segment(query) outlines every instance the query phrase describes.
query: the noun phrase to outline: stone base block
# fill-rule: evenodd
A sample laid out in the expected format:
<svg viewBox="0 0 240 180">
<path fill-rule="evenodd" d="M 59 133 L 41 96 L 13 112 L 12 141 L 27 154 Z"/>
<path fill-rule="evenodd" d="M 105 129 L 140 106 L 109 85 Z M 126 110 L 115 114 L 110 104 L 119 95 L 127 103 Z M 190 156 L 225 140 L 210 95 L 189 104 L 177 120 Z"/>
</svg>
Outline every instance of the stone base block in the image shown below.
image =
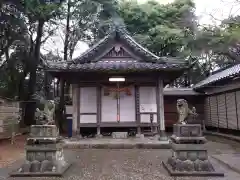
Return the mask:
<svg viewBox="0 0 240 180">
<path fill-rule="evenodd" d="M 57 126 L 55 125 L 32 125 L 30 129 L 30 136 L 33 137 L 57 137 L 59 136 L 59 132 Z"/>
<path fill-rule="evenodd" d="M 104 136 L 101 134 L 96 134 L 96 138 L 102 138 Z"/>
<path fill-rule="evenodd" d="M 169 141 L 167 136 L 165 132 L 165 130 L 160 130 L 159 132 L 159 136 L 158 140 L 161 141 Z"/>
<path fill-rule="evenodd" d="M 188 143 L 197 144 L 203 144 L 207 142 L 206 138 L 202 136 L 203 137 L 179 137 L 174 134 L 170 137 L 171 141 L 172 141 L 179 144 L 182 143 L 186 143 L 190 144 Z"/>
<path fill-rule="evenodd" d="M 182 161 L 188 160 L 193 161 L 200 160 L 198 161 L 203 161 L 208 159 L 208 155 L 207 151 L 204 150 L 194 151 L 189 150 L 185 151 L 176 151 L 172 150 L 172 157 L 169 159 L 173 158 L 178 159 Z"/>
<path fill-rule="evenodd" d="M 47 160 L 53 161 L 57 160 L 56 161 L 61 157 L 63 157 L 63 148 L 58 148 L 60 149 L 54 150 L 50 149 L 50 151 L 44 148 L 45 149 L 41 149 L 37 150 L 37 146 L 36 149 L 28 150 L 26 152 L 26 160 L 31 162 L 32 161 L 36 160 L 42 162 L 40 161 Z"/>
<path fill-rule="evenodd" d="M 167 136 L 161 136 L 157 139 L 160 141 L 169 141 Z"/>
<path fill-rule="evenodd" d="M 124 139 L 128 138 L 128 132 L 113 132 L 112 134 L 112 138 L 119 139 Z"/>
<path fill-rule="evenodd" d="M 202 135 L 201 125 L 199 124 L 174 124 L 173 127 L 173 134 L 174 134 L 178 137 L 201 137 Z"/>
<path fill-rule="evenodd" d="M 158 140 L 160 137 L 159 133 L 158 135 L 157 133 L 153 138 L 153 139 Z"/>
<path fill-rule="evenodd" d="M 144 134 L 136 134 L 136 138 L 144 139 Z"/>
<path fill-rule="evenodd" d="M 51 171 L 47 172 L 19 172 L 19 169 L 15 170 L 9 174 L 11 178 L 12 177 L 54 177 L 52 176 L 58 177 L 62 177 L 64 174 L 69 168 L 72 164 L 70 163 L 66 163 L 66 164 L 63 168 L 62 167 L 60 171 L 56 172 L 49 172 Z"/>
<path fill-rule="evenodd" d="M 173 142 L 171 142 L 171 146 L 174 151 L 206 151 L 207 149 L 207 145 L 205 144 L 177 144 Z"/>
<path fill-rule="evenodd" d="M 206 176 L 204 177 L 210 176 L 214 176 L 223 177 L 224 175 L 224 173 L 212 171 L 179 171 L 173 170 L 171 166 L 166 162 L 162 162 L 162 163 L 164 167 L 168 172 L 170 175 L 171 176 L 200 176 L 198 177 L 202 176 Z"/>
<path fill-rule="evenodd" d="M 48 145 L 44 144 L 41 144 L 36 146 L 26 145 L 25 148 L 26 151 L 32 151 L 47 152 L 61 150 L 63 147 L 63 143 L 59 143 L 55 144 L 46 144 Z"/>
<path fill-rule="evenodd" d="M 55 144 L 61 141 L 62 140 L 58 137 L 52 137 L 54 138 L 50 137 L 31 137 L 27 138 L 27 145 L 32 145 L 47 144 Z"/>
</svg>

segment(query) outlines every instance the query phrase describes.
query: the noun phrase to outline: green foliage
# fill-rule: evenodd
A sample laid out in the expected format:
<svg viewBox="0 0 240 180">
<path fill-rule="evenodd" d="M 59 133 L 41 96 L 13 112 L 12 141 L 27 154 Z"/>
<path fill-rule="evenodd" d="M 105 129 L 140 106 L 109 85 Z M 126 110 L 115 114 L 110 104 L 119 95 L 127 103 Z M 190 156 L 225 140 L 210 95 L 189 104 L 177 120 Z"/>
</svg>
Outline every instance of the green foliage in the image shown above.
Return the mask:
<svg viewBox="0 0 240 180">
<path fill-rule="evenodd" d="M 175 56 L 182 57 L 182 59 L 190 59 L 193 57 L 198 60 L 198 61 L 190 72 L 188 72 L 191 83 L 195 83 L 204 78 L 212 71 L 218 68 L 224 67 L 240 61 L 239 52 L 240 54 L 240 45 L 239 41 L 240 37 L 240 16 L 232 17 L 222 21 L 221 26 L 215 26 L 211 25 L 203 27 L 199 26 L 197 22 L 197 18 L 195 15 L 195 3 L 191 0 L 177 0 L 172 3 L 165 5 L 160 4 L 154 1 L 150 1 L 140 4 L 136 1 L 123 1 L 120 5 L 119 12 L 125 23 L 128 29 L 141 44 L 145 46 L 151 51 L 160 56 Z"/>
<path fill-rule="evenodd" d="M 194 13 L 195 6 L 192 0 L 178 0 L 171 4 L 163 5 L 153 1 L 149 1 L 145 3 L 139 5 L 137 1 L 123 1 L 120 5 L 119 12 L 131 34 L 141 43 L 148 48 L 153 52 L 158 55 L 165 56 L 169 55 L 174 56 L 184 55 L 184 51 L 189 43 L 189 39 L 193 39 L 193 35 L 197 25 L 196 21 L 196 17 Z"/>
<path fill-rule="evenodd" d="M 39 55 L 34 56 L 36 41 L 35 37 L 40 21 L 43 22 L 40 47 L 46 39 L 55 35 L 54 28 L 50 27 L 62 28 L 65 35 L 66 33 L 66 22 L 68 17 L 70 18 L 69 33 L 67 49 L 69 59 L 71 59 L 76 46 L 79 41 L 83 41 L 90 44 L 96 40 L 102 37 L 116 24 L 128 30 L 138 42 L 154 53 L 160 56 L 175 56 L 185 59 L 192 59 L 188 57 L 193 57 L 199 60 L 191 72 L 191 82 L 194 83 L 204 77 L 211 71 L 219 67 L 224 67 L 233 63 L 239 62 L 239 57 L 240 47 L 239 43 L 240 29 L 240 16 L 231 17 L 223 21 L 220 26 L 214 26 L 202 27 L 198 26 L 197 19 L 195 12 L 195 5 L 193 0 L 175 0 L 173 3 L 164 5 L 154 1 L 150 1 L 140 4 L 135 0 L 125 0 L 121 1 L 113 0 L 70 0 L 70 12 L 67 8 L 67 1 L 53 1 L 49 3 L 43 0 L 21 0 L 19 1 L 9 0 L 0 1 L 0 9 L 1 14 L 0 25 L 0 52 L 1 62 L 6 61 L 2 67 L 0 79 L 0 95 L 5 95 L 9 97 L 20 96 L 21 89 L 26 96 L 29 92 L 29 86 L 28 82 L 25 78 L 32 69 L 34 62 L 38 68 L 41 63 L 38 59 Z M 44 96 L 44 74 L 41 69 L 36 69 L 36 83 L 34 86 L 38 94 Z M 52 60 L 60 58 L 52 54 L 47 54 L 47 59 Z M 49 87 L 51 82 L 47 82 Z M 11 9 L 8 5 L 11 4 Z"/>
<path fill-rule="evenodd" d="M 230 64 L 237 62 L 239 62 L 240 58 L 238 56 L 239 52 L 239 48 L 240 30 L 239 23 L 236 21 L 232 22 L 231 18 L 230 18 L 228 19 L 227 19 L 222 22 L 221 26 L 217 27 L 211 27 L 213 26 L 205 27 L 196 33 L 196 38 L 197 39 L 192 42 L 192 47 L 197 51 L 195 52 L 212 54 L 213 55 L 212 62 L 218 63 L 218 67 L 224 67 Z"/>
<path fill-rule="evenodd" d="M 24 13 L 28 16 L 31 21 L 37 21 L 38 19 L 42 19 L 46 21 L 50 18 L 54 16 L 58 15 L 59 6 L 60 6 L 63 1 L 50 1 L 50 2 L 43 0 L 21 0 L 24 8 Z"/>
</svg>

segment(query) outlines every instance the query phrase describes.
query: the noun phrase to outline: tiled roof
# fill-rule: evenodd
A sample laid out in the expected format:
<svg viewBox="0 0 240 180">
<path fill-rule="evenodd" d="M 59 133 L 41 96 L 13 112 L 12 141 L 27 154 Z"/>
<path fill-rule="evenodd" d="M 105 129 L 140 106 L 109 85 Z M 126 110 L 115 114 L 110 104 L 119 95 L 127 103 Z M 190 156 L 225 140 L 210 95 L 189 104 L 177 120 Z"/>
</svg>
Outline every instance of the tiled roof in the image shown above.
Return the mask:
<svg viewBox="0 0 240 180">
<path fill-rule="evenodd" d="M 107 35 L 102 39 L 95 44 L 89 49 L 81 55 L 73 60 L 75 64 L 76 63 L 83 63 L 90 62 L 95 55 L 100 51 L 101 51 L 101 48 L 105 46 L 112 40 L 117 37 L 118 38 L 127 43 L 131 48 L 142 56 L 143 56 L 145 61 L 150 61 L 154 62 L 160 59 L 161 58 L 157 56 L 151 52 L 147 49 L 142 46 L 133 39 L 128 33 L 123 30 L 119 29 L 121 28 L 117 28 L 113 30 Z"/>
<path fill-rule="evenodd" d="M 88 63 L 76 64 L 64 62 L 57 62 L 59 63 L 53 62 L 48 62 L 48 70 L 53 71 L 79 71 L 83 72 L 89 71 L 87 72 L 96 71 L 143 71 L 147 70 L 152 71 L 166 70 L 170 68 L 174 70 L 174 69 L 179 70 L 186 68 L 186 66 L 183 62 L 182 64 L 178 63 L 175 64 L 171 63 L 153 63 L 149 62 L 149 63 L 144 62 L 132 61 L 97 61 L 99 62 Z"/>
<path fill-rule="evenodd" d="M 194 86 L 193 88 L 196 90 L 207 86 L 211 84 L 215 83 L 228 78 L 233 77 L 239 74 L 240 72 L 240 64 L 238 64 L 233 66 L 229 68 L 228 68 L 216 73 L 211 75 L 205 79 L 201 81 L 195 85 Z"/>
<path fill-rule="evenodd" d="M 127 31 L 125 31 L 120 28 L 116 28 L 103 38 L 94 45 L 80 56 L 79 57 L 67 62 L 61 61 L 59 62 L 45 61 L 45 69 L 49 71 L 74 71 L 72 70 L 81 71 L 147 71 L 145 70 L 154 71 L 165 70 L 170 69 L 183 71 L 181 70 L 189 68 L 189 64 L 185 61 L 181 59 L 172 57 L 159 57 L 154 54 L 139 44 L 129 35 Z M 124 61 L 123 59 L 120 61 L 114 60 L 116 61 L 102 61 L 100 58 L 102 52 L 107 48 L 116 40 L 120 40 L 121 43 L 125 44 L 137 55 L 141 57 L 141 59 L 137 61 Z"/>
<path fill-rule="evenodd" d="M 182 87 L 178 88 L 173 88 L 165 87 L 164 90 L 164 95 L 169 95 L 167 96 L 175 95 L 173 96 L 177 95 L 182 96 L 200 95 L 204 95 L 204 93 L 199 93 L 193 90 L 193 88 L 180 88 Z"/>
</svg>

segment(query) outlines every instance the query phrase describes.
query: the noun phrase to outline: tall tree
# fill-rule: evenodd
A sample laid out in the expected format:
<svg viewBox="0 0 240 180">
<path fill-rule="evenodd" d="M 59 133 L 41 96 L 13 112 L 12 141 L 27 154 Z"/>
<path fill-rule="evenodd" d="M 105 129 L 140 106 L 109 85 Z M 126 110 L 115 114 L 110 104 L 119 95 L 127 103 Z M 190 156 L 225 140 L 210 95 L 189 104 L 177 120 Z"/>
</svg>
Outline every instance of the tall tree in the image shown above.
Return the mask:
<svg viewBox="0 0 240 180">
<path fill-rule="evenodd" d="M 184 50 L 187 50 L 188 40 L 194 38 L 194 32 L 197 27 L 196 17 L 194 13 L 195 5 L 192 0 L 178 0 L 173 3 L 165 5 L 159 3 L 154 1 L 147 1 L 146 3 L 140 4 L 136 1 L 123 1 L 120 5 L 119 11 L 124 20 L 128 30 L 129 30 L 139 42 L 148 48 L 153 52 L 158 55 L 163 56 L 176 56 L 183 55 Z"/>
<path fill-rule="evenodd" d="M 25 109 L 25 124 L 28 125 L 35 123 L 34 114 L 36 108 L 35 97 L 36 89 L 37 73 L 37 69 L 40 62 L 40 50 L 42 42 L 42 38 L 44 30 L 44 26 L 45 22 L 49 21 L 49 20 L 57 15 L 60 4 L 61 6 L 61 1 L 55 2 L 57 1 L 52 1 L 48 2 L 46 1 L 24 0 L 23 3 L 24 10 L 24 14 L 25 14 L 31 27 L 36 27 L 36 37 L 32 47 L 32 54 L 30 55 L 31 59 L 31 61 L 29 65 L 29 76 L 30 74 L 28 89 L 28 94 L 27 101 L 29 101 L 30 102 L 25 105 L 27 105 Z"/>
<path fill-rule="evenodd" d="M 63 60 L 66 61 L 69 59 L 72 59 L 76 46 L 79 41 L 83 41 L 90 44 L 97 37 L 93 34 L 99 29 L 99 24 L 102 20 L 101 15 L 103 11 L 107 11 L 107 8 L 113 8 L 114 4 L 114 0 L 84 0 L 80 1 L 76 0 L 67 0 L 63 6 L 61 13 L 61 17 L 58 22 L 61 29 L 60 34 L 63 34 L 62 38 L 63 42 Z M 58 122 L 61 132 L 63 128 L 61 125 L 64 119 L 64 101 L 65 103 L 64 89 L 69 91 L 69 86 L 70 85 L 61 80 L 60 89 L 60 100 L 57 112 L 59 122 Z"/>
</svg>

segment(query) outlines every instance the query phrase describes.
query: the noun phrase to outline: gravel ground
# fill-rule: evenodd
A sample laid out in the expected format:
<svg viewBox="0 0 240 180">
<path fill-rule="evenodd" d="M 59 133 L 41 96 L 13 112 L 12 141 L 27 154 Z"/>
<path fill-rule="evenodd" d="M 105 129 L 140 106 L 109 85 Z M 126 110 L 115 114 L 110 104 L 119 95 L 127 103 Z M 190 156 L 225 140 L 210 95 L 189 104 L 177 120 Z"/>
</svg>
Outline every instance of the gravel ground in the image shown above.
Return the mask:
<svg viewBox="0 0 240 180">
<path fill-rule="evenodd" d="M 216 170 L 226 173 L 226 177 L 222 178 L 208 178 L 204 177 L 200 178 L 196 177 L 180 177 L 176 178 L 170 177 L 166 171 L 161 164 L 161 161 L 166 159 L 170 154 L 170 152 L 165 150 L 141 150 L 137 149 L 125 150 L 114 150 L 86 149 L 84 150 L 70 150 L 66 151 L 66 158 L 74 163 L 71 168 L 67 171 L 63 178 L 6 178 L 7 174 L 7 171 L 3 172 L 2 176 L 3 175 L 2 179 L 30 180 L 37 179 L 41 180 L 45 179 L 52 180 L 114 180 L 240 180 L 240 175 L 216 163 L 216 161 L 213 161 L 216 168 Z"/>
<path fill-rule="evenodd" d="M 225 177 L 212 178 L 202 177 L 180 177 L 176 178 L 170 177 L 160 162 L 167 159 L 171 154 L 170 150 L 166 150 L 158 149 L 160 150 L 128 149 L 123 150 L 93 149 L 77 149 L 75 150 L 65 150 L 65 158 L 74 164 L 70 168 L 66 173 L 63 178 L 16 178 L 11 178 L 7 177 L 9 172 L 14 168 L 18 168 L 23 161 L 20 160 L 8 167 L 0 169 L 0 180 L 7 179 L 11 180 L 15 179 L 20 180 L 34 180 L 32 179 L 41 180 L 45 179 L 52 180 L 121 180 L 240 180 L 240 175 L 232 171 L 226 167 L 219 164 L 216 160 L 211 159 L 216 170 L 225 173 Z M 216 142 L 208 142 L 209 154 L 234 153 L 239 152 L 240 144 L 231 144 L 231 141 L 227 140 L 228 144 L 221 142 L 217 141 L 217 139 L 211 139 Z"/>
<path fill-rule="evenodd" d="M 222 152 L 224 153 L 239 152 L 240 152 L 240 143 L 238 142 L 223 138 L 220 138 L 216 136 L 206 136 L 206 137 L 208 140 L 210 145 L 209 148 L 210 152 L 211 150 L 215 150 L 215 153 L 218 154 Z"/>
</svg>

